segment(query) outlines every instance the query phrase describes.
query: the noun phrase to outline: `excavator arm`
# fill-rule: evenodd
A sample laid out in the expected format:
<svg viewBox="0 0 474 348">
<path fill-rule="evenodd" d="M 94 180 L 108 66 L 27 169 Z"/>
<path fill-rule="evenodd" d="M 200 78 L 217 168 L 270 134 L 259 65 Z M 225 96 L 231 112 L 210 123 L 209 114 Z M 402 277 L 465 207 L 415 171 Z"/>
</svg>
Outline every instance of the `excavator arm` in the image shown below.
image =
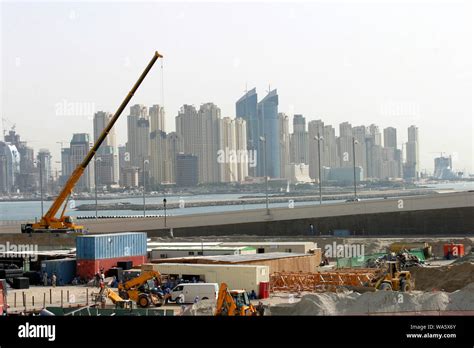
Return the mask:
<svg viewBox="0 0 474 348">
<path fill-rule="evenodd" d="M 161 281 L 161 275 L 159 272 L 155 271 L 144 271 L 141 275 L 128 281 L 124 283 L 119 285 L 119 290 L 123 290 L 127 291 L 134 288 L 138 287 L 145 283 L 149 280 L 155 278 Z"/>
<path fill-rule="evenodd" d="M 215 315 L 217 316 L 221 315 L 234 316 L 237 308 L 236 304 L 228 289 L 227 283 L 221 283 L 219 290 L 217 302 Z"/>
<path fill-rule="evenodd" d="M 107 125 L 101 133 L 97 140 L 84 159 L 76 168 L 68 179 L 63 188 L 45 215 L 41 219 L 39 223 L 27 224 L 29 226 L 22 226 L 22 232 L 35 232 L 35 230 L 47 230 L 76 229 L 68 217 L 64 216 L 67 200 L 72 191 L 90 162 L 116 122 L 130 101 L 152 67 L 158 58 L 164 57 L 156 51 L 152 58 L 143 72 L 133 87 L 123 101 Z M 63 211 L 58 219 L 56 215 L 64 203 Z M 30 230 L 25 231 L 26 227 Z"/>
</svg>

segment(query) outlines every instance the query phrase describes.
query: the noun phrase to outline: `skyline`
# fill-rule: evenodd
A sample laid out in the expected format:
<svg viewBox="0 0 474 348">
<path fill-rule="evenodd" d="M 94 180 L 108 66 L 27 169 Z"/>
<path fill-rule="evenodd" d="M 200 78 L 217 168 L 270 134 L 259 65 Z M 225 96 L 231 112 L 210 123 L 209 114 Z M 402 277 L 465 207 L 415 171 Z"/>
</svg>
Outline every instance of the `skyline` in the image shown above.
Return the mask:
<svg viewBox="0 0 474 348">
<path fill-rule="evenodd" d="M 320 119 L 333 126 L 347 121 L 354 125 L 375 123 L 382 128 L 392 126 L 400 130 L 399 144 L 407 141 L 405 129 L 414 124 L 420 128 L 420 168 L 433 171 L 433 159 L 442 152 L 453 155 L 453 166 L 472 173 L 474 169 L 472 157 L 471 56 L 468 27 L 471 4 L 466 1 L 453 4 L 442 3 L 429 6 L 421 4 L 320 4 L 187 4 L 147 3 L 148 12 L 128 4 L 27 4 L 2 3 L 2 118 L 6 131 L 15 123 L 19 134 L 35 149 L 49 148 L 55 161 L 60 159 L 59 141 L 68 141 L 74 133 L 92 133 L 92 113 L 88 115 L 59 117 L 55 115 L 55 106 L 63 101 L 95 104 L 94 111 L 113 112 L 154 50 L 164 54 L 164 106 L 166 113 L 166 132 L 173 131 L 174 118 L 183 103 L 197 105 L 212 101 L 221 108 L 223 117 L 235 117 L 234 102 L 248 89 L 255 87 L 263 94 L 268 88 L 277 88 L 280 96 L 280 111 L 290 115 L 301 114 L 309 121 Z M 157 65 L 131 104 L 162 105 L 161 69 Z M 102 26 L 106 19 L 129 22 L 138 12 L 141 18 L 130 29 Z M 124 144 L 126 139 L 126 120 L 123 116 L 117 124 L 117 144 Z M 39 134 L 30 124 L 36 119 L 32 115 L 40 115 L 49 130 Z M 272 24 L 277 22 L 292 23 L 281 28 Z M 150 18 L 163 25 L 154 27 Z M 425 25 L 419 26 L 420 13 Z M 16 25 L 28 20 L 29 26 Z M 186 30 L 175 23 L 185 23 Z M 445 131 L 449 121 L 450 131 Z M 215 26 L 222 32 L 216 33 Z"/>
</svg>

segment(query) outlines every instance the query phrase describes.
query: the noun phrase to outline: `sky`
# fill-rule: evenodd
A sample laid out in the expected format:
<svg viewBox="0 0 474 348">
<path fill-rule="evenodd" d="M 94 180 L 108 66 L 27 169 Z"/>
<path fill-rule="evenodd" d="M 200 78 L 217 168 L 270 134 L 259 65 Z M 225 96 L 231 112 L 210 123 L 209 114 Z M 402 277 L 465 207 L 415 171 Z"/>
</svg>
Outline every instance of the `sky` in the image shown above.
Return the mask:
<svg viewBox="0 0 474 348">
<path fill-rule="evenodd" d="M 472 6 L 469 1 L 398 1 L 234 2 L 6 2 L 0 3 L 1 115 L 3 128 L 8 131 L 14 123 L 17 132 L 35 149 L 49 148 L 55 162 L 60 160 L 60 142 L 69 143 L 73 133 L 92 132 L 92 113 L 101 110 L 114 112 L 157 49 L 165 58 L 156 64 L 129 104 L 164 105 L 166 112 L 166 131 L 175 130 L 175 118 L 181 105 L 213 102 L 221 108 L 223 116 L 235 117 L 235 103 L 247 89 L 256 88 L 261 100 L 269 88 L 279 90 L 279 112 L 304 115 L 307 121 L 320 119 L 338 129 L 339 123 L 348 121 L 354 126 L 376 124 L 382 129 L 389 126 L 398 128 L 398 146 L 407 141 L 407 129 L 411 124 L 419 127 L 421 169 L 433 170 L 433 158 L 442 153 L 453 155 L 453 168 L 474 173 L 472 86 Z M 128 107 L 116 125 L 118 143 L 125 144 Z"/>
</svg>

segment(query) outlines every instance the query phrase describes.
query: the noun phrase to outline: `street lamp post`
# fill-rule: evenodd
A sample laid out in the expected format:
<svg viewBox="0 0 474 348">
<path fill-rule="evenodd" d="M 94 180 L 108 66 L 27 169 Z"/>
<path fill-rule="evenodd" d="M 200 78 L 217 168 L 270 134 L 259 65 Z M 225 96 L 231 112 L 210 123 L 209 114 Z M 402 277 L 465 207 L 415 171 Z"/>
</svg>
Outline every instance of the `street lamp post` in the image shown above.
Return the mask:
<svg viewBox="0 0 474 348">
<path fill-rule="evenodd" d="M 355 144 L 359 144 L 359 143 L 353 136 L 352 140 L 353 154 L 353 164 L 354 188 L 354 199 L 357 200 L 357 196 L 356 181 L 356 163 L 355 158 L 356 160 L 355 153 Z"/>
<path fill-rule="evenodd" d="M 164 227 L 167 227 L 167 214 L 166 205 L 167 201 L 165 197 L 163 200 L 164 212 Z"/>
<path fill-rule="evenodd" d="M 146 159 L 143 159 L 143 167 L 142 172 L 143 178 L 142 176 L 143 184 L 143 216 L 145 219 L 146 215 L 146 208 L 145 195 L 146 191 L 145 172 L 145 164 L 147 164 L 150 162 Z"/>
<path fill-rule="evenodd" d="M 266 138 L 262 136 L 259 138 L 263 145 L 263 155 L 264 161 L 263 159 L 264 168 L 265 184 L 266 204 L 266 209 L 267 215 L 270 215 L 269 208 L 268 186 L 267 166 L 266 155 Z"/>
<path fill-rule="evenodd" d="M 319 176 L 318 174 L 319 182 L 319 190 L 320 204 L 322 204 L 322 186 L 321 167 L 321 158 L 320 143 L 323 139 L 323 137 L 321 137 L 318 131 L 318 135 L 313 138 L 316 140 L 317 140 L 318 146 L 318 168 Z"/>
<path fill-rule="evenodd" d="M 98 157 L 94 159 L 94 177 L 95 195 L 95 219 L 98 219 L 98 194 L 97 175 L 97 161 L 101 162 L 101 159 L 102 158 Z"/>
<path fill-rule="evenodd" d="M 45 216 L 44 215 L 44 210 L 43 193 L 43 177 L 42 160 L 40 159 L 38 159 L 39 167 L 40 171 L 39 169 L 40 188 L 41 204 L 41 217 Z"/>
</svg>

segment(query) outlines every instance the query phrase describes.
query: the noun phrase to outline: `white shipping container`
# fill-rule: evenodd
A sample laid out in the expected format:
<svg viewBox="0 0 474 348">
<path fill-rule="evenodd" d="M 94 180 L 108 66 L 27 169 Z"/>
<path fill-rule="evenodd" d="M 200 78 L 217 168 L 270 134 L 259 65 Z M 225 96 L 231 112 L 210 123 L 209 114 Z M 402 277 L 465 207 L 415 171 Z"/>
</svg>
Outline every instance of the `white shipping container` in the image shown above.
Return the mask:
<svg viewBox="0 0 474 348">
<path fill-rule="evenodd" d="M 142 265 L 142 270 L 154 270 L 166 275 L 176 275 L 180 277 L 187 276 L 196 276 L 208 283 L 218 283 L 219 285 L 224 282 L 228 285 L 230 289 L 243 289 L 249 292 L 253 290 L 258 294 L 260 282 L 269 282 L 269 267 L 260 265 L 222 265 L 200 264 L 163 263 L 159 264 L 146 264 Z"/>
</svg>

